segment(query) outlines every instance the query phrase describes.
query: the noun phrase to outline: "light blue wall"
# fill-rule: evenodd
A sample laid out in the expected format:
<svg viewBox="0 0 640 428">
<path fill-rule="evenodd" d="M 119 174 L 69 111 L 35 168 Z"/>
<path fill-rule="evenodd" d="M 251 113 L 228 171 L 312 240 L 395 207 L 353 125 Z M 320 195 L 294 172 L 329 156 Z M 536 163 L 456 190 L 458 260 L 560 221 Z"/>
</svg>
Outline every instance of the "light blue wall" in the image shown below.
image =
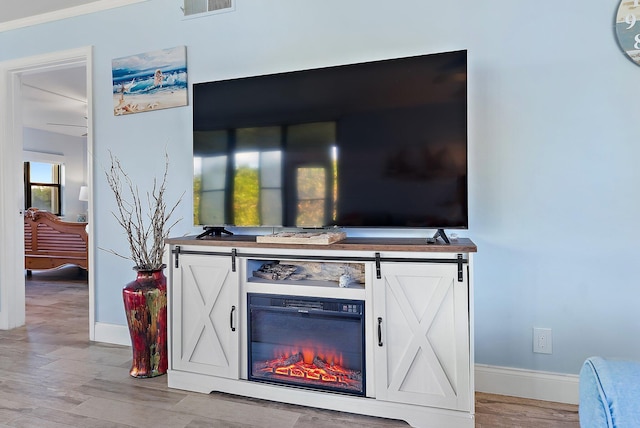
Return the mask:
<svg viewBox="0 0 640 428">
<path fill-rule="evenodd" d="M 183 219 L 174 234 L 191 233 L 191 114 L 189 106 L 114 118 L 111 91 L 111 58 L 186 44 L 190 83 L 233 77 L 459 49 L 469 50 L 470 229 L 467 234 L 480 248 L 476 258 L 476 363 L 576 374 L 584 358 L 593 354 L 622 357 L 640 356 L 637 278 L 633 271 L 640 230 L 636 222 L 640 213 L 637 120 L 640 108 L 637 86 L 640 68 L 624 58 L 614 38 L 613 21 L 619 1 L 583 2 L 493 0 L 489 3 L 422 0 L 386 1 L 378 0 L 324 1 L 274 0 L 270 1 L 238 0 L 235 12 L 183 21 L 177 0 L 151 0 L 144 3 L 34 27 L 0 33 L 0 61 L 90 45 L 94 45 L 95 219 L 95 246 L 127 252 L 123 237 L 110 214 L 115 205 L 101 173 L 112 150 L 142 187 L 162 171 L 162 153 L 166 146 L 171 160 L 169 197 L 173 201 L 185 188 L 188 194 L 178 213 Z M 96 251 L 97 322 L 125 324 L 119 290 L 133 275 L 129 263 L 102 251 Z M 553 355 L 532 354 L 533 326 L 553 328 Z"/>
</svg>

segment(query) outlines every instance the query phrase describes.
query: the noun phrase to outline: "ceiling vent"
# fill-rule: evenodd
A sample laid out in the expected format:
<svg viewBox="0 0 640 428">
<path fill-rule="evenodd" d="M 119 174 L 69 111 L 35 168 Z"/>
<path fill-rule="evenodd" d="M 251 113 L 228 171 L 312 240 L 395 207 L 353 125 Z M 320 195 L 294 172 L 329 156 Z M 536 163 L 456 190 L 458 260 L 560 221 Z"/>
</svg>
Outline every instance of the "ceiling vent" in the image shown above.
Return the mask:
<svg viewBox="0 0 640 428">
<path fill-rule="evenodd" d="M 190 17 L 201 16 L 212 13 L 226 12 L 234 9 L 233 0 L 184 0 L 184 7 L 182 8 L 185 17 Z"/>
</svg>

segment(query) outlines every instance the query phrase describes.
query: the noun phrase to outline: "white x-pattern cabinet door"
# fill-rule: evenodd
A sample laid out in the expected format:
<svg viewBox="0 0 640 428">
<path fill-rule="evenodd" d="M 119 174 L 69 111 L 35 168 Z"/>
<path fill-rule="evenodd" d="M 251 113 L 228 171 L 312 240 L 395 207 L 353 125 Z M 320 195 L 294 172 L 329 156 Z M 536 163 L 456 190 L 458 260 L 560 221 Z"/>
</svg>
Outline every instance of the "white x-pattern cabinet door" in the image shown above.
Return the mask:
<svg viewBox="0 0 640 428">
<path fill-rule="evenodd" d="M 381 264 L 382 277 L 374 285 L 375 330 L 377 337 L 375 356 L 376 399 L 458 410 L 470 410 L 469 320 L 468 313 L 468 281 L 466 268 L 463 273 L 463 282 L 458 282 L 458 264 L 416 263 L 390 263 Z"/>
<path fill-rule="evenodd" d="M 237 379 L 239 375 L 239 329 L 237 328 L 239 319 L 238 306 L 239 297 L 237 272 L 232 271 L 231 257 L 182 254 L 179 258 L 179 267 L 174 270 L 172 319 L 173 345 L 172 365 L 174 369 Z"/>
</svg>

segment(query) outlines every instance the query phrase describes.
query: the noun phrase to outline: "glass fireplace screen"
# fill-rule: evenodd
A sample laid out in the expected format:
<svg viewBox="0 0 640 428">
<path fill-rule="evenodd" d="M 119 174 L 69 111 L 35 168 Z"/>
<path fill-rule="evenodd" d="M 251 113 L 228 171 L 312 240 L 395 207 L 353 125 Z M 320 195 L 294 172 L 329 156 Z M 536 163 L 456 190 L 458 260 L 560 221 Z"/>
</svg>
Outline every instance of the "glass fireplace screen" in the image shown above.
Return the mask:
<svg viewBox="0 0 640 428">
<path fill-rule="evenodd" d="M 249 380 L 298 386 L 308 388 L 358 395 L 365 395 L 364 310 L 364 301 L 258 294 L 249 294 L 248 372 Z"/>
</svg>

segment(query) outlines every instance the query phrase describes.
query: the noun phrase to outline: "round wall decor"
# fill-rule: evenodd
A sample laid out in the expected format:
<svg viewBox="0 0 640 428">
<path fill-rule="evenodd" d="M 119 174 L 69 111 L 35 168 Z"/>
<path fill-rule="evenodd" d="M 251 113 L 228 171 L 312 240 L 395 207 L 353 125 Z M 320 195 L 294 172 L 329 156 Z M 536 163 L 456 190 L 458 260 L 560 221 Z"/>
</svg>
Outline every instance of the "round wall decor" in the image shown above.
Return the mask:
<svg viewBox="0 0 640 428">
<path fill-rule="evenodd" d="M 615 26 L 615 33 L 619 44 L 621 48 L 630 60 L 640 66 L 640 0 L 621 0 L 617 12 Z"/>
</svg>

